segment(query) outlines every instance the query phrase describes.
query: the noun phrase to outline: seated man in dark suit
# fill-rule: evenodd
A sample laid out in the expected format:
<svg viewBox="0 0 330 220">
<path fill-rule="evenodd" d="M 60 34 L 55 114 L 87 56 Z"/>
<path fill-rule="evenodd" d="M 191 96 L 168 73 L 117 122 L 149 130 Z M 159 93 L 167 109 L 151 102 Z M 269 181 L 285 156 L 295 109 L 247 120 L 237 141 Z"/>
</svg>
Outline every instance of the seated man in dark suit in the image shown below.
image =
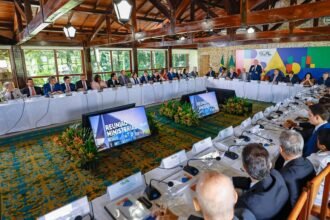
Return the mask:
<svg viewBox="0 0 330 220">
<path fill-rule="evenodd" d="M 43 95 L 43 92 L 41 88 L 36 86 L 34 86 L 34 83 L 32 78 L 28 78 L 26 82 L 26 87 L 21 90 L 22 94 L 26 94 L 28 98 L 29 97 L 30 97 L 38 95 Z"/>
<path fill-rule="evenodd" d="M 149 75 L 147 71 L 144 71 L 144 75 L 140 78 L 140 82 L 143 84 L 144 83 L 150 83 L 148 82 L 152 81 L 150 76 Z"/>
<path fill-rule="evenodd" d="M 298 83 L 299 85 L 300 81 L 299 77 L 295 74 L 294 73 L 293 71 L 290 71 L 286 77 L 285 82 L 294 84 Z"/>
<path fill-rule="evenodd" d="M 209 67 L 209 70 L 206 74 L 207 77 L 215 77 L 215 73 L 212 68 L 213 67 Z"/>
<path fill-rule="evenodd" d="M 80 78 L 80 80 L 76 82 L 76 87 L 77 91 L 86 91 L 91 89 L 91 86 L 89 81 L 87 79 L 86 81 L 86 76 L 84 75 L 83 74 Z"/>
<path fill-rule="evenodd" d="M 173 80 L 174 76 L 173 73 L 174 73 L 172 68 L 170 68 L 169 72 L 167 74 L 168 81 L 169 79 L 170 81 Z"/>
<path fill-rule="evenodd" d="M 71 78 L 68 76 L 64 76 L 63 79 L 64 83 L 61 84 L 62 91 L 66 93 L 68 93 L 72 92 L 76 90 L 75 87 L 76 86 L 72 83 L 71 82 Z"/>
<path fill-rule="evenodd" d="M 289 196 L 287 187 L 283 178 L 279 172 L 271 168 L 271 163 L 268 152 L 262 145 L 255 143 L 251 143 L 244 147 L 242 154 L 242 161 L 244 169 L 251 178 L 254 185 L 240 196 L 236 205 L 236 208 L 243 208 L 251 210 L 251 211 L 257 219 L 271 219 L 278 215 L 288 200 Z M 237 186 L 237 185 L 234 181 L 234 185 Z"/>
<path fill-rule="evenodd" d="M 280 155 L 285 159 L 284 167 L 280 171 L 284 179 L 288 189 L 289 193 L 289 200 L 286 206 L 282 212 L 284 218 L 287 218 L 290 213 L 292 209 L 295 205 L 301 193 L 304 186 L 306 186 L 306 183 L 312 179 L 315 175 L 313 164 L 306 158 L 302 157 L 302 153 L 304 145 L 304 141 L 302 137 L 298 132 L 291 130 L 287 130 L 282 132 L 279 138 L 280 142 Z"/>
<path fill-rule="evenodd" d="M 318 151 L 317 144 L 317 137 L 318 133 L 321 129 L 330 128 L 330 123 L 328 122 L 329 118 L 329 113 L 327 109 L 324 105 L 320 104 L 313 104 L 315 105 L 309 106 L 309 111 L 308 116 L 309 114 L 309 120 L 310 124 L 314 125 L 315 127 L 313 132 L 311 136 L 308 140 L 304 147 L 303 154 L 304 157 L 307 157 L 313 153 L 317 152 Z"/>
<path fill-rule="evenodd" d="M 238 209 L 234 210 L 235 203 L 237 202 L 237 194 L 233 186 L 233 184 L 230 178 L 218 172 L 214 171 L 208 171 L 203 173 L 202 173 L 200 177 L 196 186 L 196 191 L 197 199 L 194 199 L 194 204 L 197 209 L 201 211 L 205 220 L 226 220 L 241 219 L 252 220 L 256 219 L 252 212 L 247 209 Z"/>
<path fill-rule="evenodd" d="M 112 87 L 120 86 L 121 85 L 119 81 L 118 80 L 116 73 L 112 72 L 114 73 L 111 73 L 111 78 L 107 81 L 107 85 L 109 88 Z"/>
<path fill-rule="evenodd" d="M 278 69 L 275 69 L 273 74 L 270 76 L 269 81 L 270 82 L 274 84 L 278 84 L 276 83 L 281 82 L 285 80 L 283 75 L 280 73 Z"/>
<path fill-rule="evenodd" d="M 227 74 L 226 79 L 231 79 L 231 80 L 235 78 L 235 80 L 238 76 L 239 75 L 235 72 L 233 67 L 230 67 L 230 69 L 228 73 Z"/>
<path fill-rule="evenodd" d="M 45 95 L 52 94 L 60 94 L 62 93 L 62 89 L 60 84 L 58 83 L 57 82 L 56 77 L 54 76 L 50 76 L 48 79 L 48 83 L 44 84 L 43 88 L 44 92 Z"/>
<path fill-rule="evenodd" d="M 330 87 L 330 79 L 329 74 L 330 73 L 326 72 L 322 74 L 324 75 L 323 76 L 319 78 L 317 82 L 319 86 L 320 85 L 324 85 L 328 87 Z"/>
<path fill-rule="evenodd" d="M 155 71 L 152 76 L 151 79 L 153 82 L 160 82 L 161 81 L 160 76 L 158 71 Z"/>
</svg>

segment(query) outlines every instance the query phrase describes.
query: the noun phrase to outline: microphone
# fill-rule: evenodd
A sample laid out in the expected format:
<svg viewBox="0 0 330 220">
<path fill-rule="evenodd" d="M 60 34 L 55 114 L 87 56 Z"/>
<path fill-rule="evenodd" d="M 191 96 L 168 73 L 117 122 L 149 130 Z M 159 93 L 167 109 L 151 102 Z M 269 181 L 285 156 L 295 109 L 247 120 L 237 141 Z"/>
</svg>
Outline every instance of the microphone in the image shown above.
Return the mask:
<svg viewBox="0 0 330 220">
<path fill-rule="evenodd" d="M 230 145 L 229 147 L 228 145 L 228 150 L 226 151 L 224 155 L 229 158 L 233 160 L 234 160 L 238 159 L 239 155 L 237 153 L 230 151 L 230 149 L 231 147 L 240 146 L 238 147 L 242 146 L 246 146 L 244 145 Z"/>
<path fill-rule="evenodd" d="M 243 130 L 240 136 L 238 136 L 239 139 L 243 139 L 245 142 L 249 142 L 251 140 L 250 137 L 249 137 L 245 135 L 242 134 L 247 130 Z"/>
<path fill-rule="evenodd" d="M 280 109 L 280 108 L 283 104 L 283 103 L 282 101 L 275 112 L 276 113 L 280 115 L 283 114 L 283 111 L 278 110 Z"/>
<path fill-rule="evenodd" d="M 189 162 L 192 161 L 198 161 L 211 160 L 215 160 L 219 161 L 222 159 L 219 156 L 218 157 L 212 158 L 196 159 L 192 158 L 194 159 L 190 159 L 187 161 L 187 165 L 182 169 L 186 172 L 192 175 L 192 176 L 196 176 L 199 172 L 199 170 L 195 167 L 189 165 Z"/>
<path fill-rule="evenodd" d="M 262 136 L 255 133 L 253 133 L 250 131 L 245 131 L 248 133 L 256 136 L 263 139 L 268 141 L 272 143 L 274 141 L 272 139 L 266 138 Z"/>
<path fill-rule="evenodd" d="M 275 126 L 282 129 L 286 129 L 285 126 L 284 128 L 282 124 L 280 124 L 280 125 L 267 120 L 260 119 L 262 120 L 260 121 L 263 121 L 267 123 Z"/>
<path fill-rule="evenodd" d="M 145 192 L 147 196 L 150 201 L 160 198 L 161 194 L 154 186 L 151 185 L 152 181 L 157 181 L 155 182 L 167 184 L 168 187 L 173 187 L 174 185 L 174 183 L 172 181 L 166 182 L 162 180 L 150 179 L 149 185 L 148 183 L 145 190 Z"/>
</svg>

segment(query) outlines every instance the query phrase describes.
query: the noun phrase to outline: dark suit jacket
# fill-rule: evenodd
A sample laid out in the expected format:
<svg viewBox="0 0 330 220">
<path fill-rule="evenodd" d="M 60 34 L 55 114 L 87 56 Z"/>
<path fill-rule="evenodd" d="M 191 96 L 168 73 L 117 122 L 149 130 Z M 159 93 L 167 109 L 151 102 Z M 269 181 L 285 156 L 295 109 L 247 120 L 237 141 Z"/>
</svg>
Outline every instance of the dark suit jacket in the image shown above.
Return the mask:
<svg viewBox="0 0 330 220">
<path fill-rule="evenodd" d="M 312 136 L 308 139 L 307 143 L 305 143 L 303 154 L 304 157 L 308 157 L 309 156 L 313 153 L 317 152 L 318 151 L 317 144 L 317 140 L 318 132 L 323 129 L 326 128 L 330 128 L 330 124 L 329 122 L 319 127 L 317 131 L 313 132 Z"/>
<path fill-rule="evenodd" d="M 238 77 L 238 74 L 235 72 L 234 71 L 232 77 L 230 72 L 228 72 L 227 75 L 228 78 L 233 79 Z"/>
<path fill-rule="evenodd" d="M 316 82 L 320 85 L 327 85 L 325 86 L 330 87 L 330 77 L 326 78 L 328 79 L 324 81 L 323 77 L 322 77 Z"/>
<path fill-rule="evenodd" d="M 72 83 L 70 83 L 70 88 L 71 92 L 75 91 L 76 89 L 75 90 L 75 85 Z M 62 92 L 65 92 L 66 88 L 65 83 L 63 83 L 62 82 L 61 87 Z"/>
<path fill-rule="evenodd" d="M 262 69 L 261 65 L 257 65 L 256 69 L 255 67 L 254 69 L 255 65 L 252 65 L 249 70 L 249 72 L 251 75 L 251 80 L 260 80 L 261 78 Z"/>
<path fill-rule="evenodd" d="M 236 205 L 236 208 L 243 208 L 251 210 L 251 211 L 257 219 L 270 219 L 276 216 L 282 209 L 288 200 L 289 196 L 288 190 L 284 180 L 280 173 L 276 170 L 272 169 L 269 175 L 261 181 L 257 183 L 241 196 L 240 196 Z"/>
<path fill-rule="evenodd" d="M 154 82 L 158 82 L 162 81 L 160 80 L 160 76 L 157 76 L 157 77 L 153 75 L 152 74 L 151 80 Z"/>
<path fill-rule="evenodd" d="M 76 89 L 78 90 L 79 89 L 83 89 L 83 87 L 82 80 L 80 80 L 76 82 Z M 87 90 L 90 90 L 91 89 L 90 82 L 86 80 Z"/>
<path fill-rule="evenodd" d="M 30 91 L 28 87 L 26 87 L 22 89 L 21 92 L 22 94 L 26 94 L 28 98 L 29 97 L 31 96 Z M 34 90 L 35 88 L 36 95 L 43 95 L 43 92 L 41 88 L 36 86 L 34 86 Z"/>
<path fill-rule="evenodd" d="M 289 193 L 289 198 L 288 205 L 285 207 L 288 209 L 283 211 L 287 214 L 286 218 L 296 203 L 302 191 L 302 188 L 306 185 L 307 181 L 310 181 L 315 175 L 315 173 L 314 168 L 312 164 L 308 159 L 301 157 L 298 158 L 288 162 L 280 171 L 284 179 L 288 189 Z"/>
<path fill-rule="evenodd" d="M 168 80 L 173 80 L 173 74 L 170 72 L 167 73 Z"/>
<path fill-rule="evenodd" d="M 280 82 L 286 81 L 285 80 L 285 78 L 284 77 L 280 72 L 275 80 L 277 83 Z M 276 75 L 272 74 L 269 79 L 269 82 L 273 82 L 273 80 L 275 76 Z"/>
<path fill-rule="evenodd" d="M 215 77 L 215 73 L 212 69 L 212 71 L 208 71 L 206 75 L 206 76 L 211 77 Z"/>
<path fill-rule="evenodd" d="M 51 92 L 51 90 L 50 83 L 46 83 L 43 87 L 44 93 L 46 95 Z M 54 86 L 53 92 L 62 91 L 61 85 L 58 83 L 57 82 Z"/>
<path fill-rule="evenodd" d="M 295 83 L 300 83 L 300 80 L 298 76 L 297 75 L 293 75 L 293 76 L 290 81 L 290 77 L 288 76 L 286 76 L 286 82 L 288 83 L 297 84 Z"/>
<path fill-rule="evenodd" d="M 109 87 L 113 87 L 121 85 L 119 81 L 117 79 L 114 83 L 112 79 L 109 79 L 107 82 L 107 86 Z"/>
<path fill-rule="evenodd" d="M 140 81 L 143 85 L 143 83 L 147 83 L 147 82 L 151 81 L 151 78 L 148 74 L 147 79 L 146 81 L 146 77 L 143 75 L 140 79 Z"/>
</svg>

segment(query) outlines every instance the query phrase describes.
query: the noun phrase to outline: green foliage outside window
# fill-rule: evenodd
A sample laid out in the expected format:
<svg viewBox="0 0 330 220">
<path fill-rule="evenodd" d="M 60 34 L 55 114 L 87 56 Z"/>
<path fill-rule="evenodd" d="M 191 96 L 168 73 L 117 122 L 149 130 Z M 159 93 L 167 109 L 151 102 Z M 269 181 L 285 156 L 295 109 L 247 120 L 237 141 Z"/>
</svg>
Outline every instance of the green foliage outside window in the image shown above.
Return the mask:
<svg viewBox="0 0 330 220">
<path fill-rule="evenodd" d="M 140 50 L 137 52 L 138 68 L 140 70 L 152 69 L 151 68 L 151 51 L 146 51 L 148 50 L 144 51 Z"/>
<path fill-rule="evenodd" d="M 75 74 L 79 74 L 83 72 L 82 69 L 82 58 L 81 51 L 79 50 L 57 50 L 57 62 L 59 75 Z"/>
<path fill-rule="evenodd" d="M 26 65 L 27 75 L 31 77 L 38 76 L 47 76 L 56 75 L 55 61 L 54 54 L 54 50 L 24 50 L 25 61 Z"/>
<path fill-rule="evenodd" d="M 112 71 L 111 64 L 111 59 L 110 52 L 112 51 L 108 51 L 104 50 L 105 51 L 101 51 L 99 52 L 100 58 L 100 72 L 110 72 Z"/>
<path fill-rule="evenodd" d="M 2 86 L 2 82 L 9 80 L 12 80 L 12 73 L 10 59 L 9 50 L 5 49 L 0 49 L 0 90 Z"/>
<path fill-rule="evenodd" d="M 156 69 L 160 69 L 165 68 L 166 64 L 166 58 L 165 51 L 153 51 L 153 68 Z"/>
<path fill-rule="evenodd" d="M 117 71 L 116 72 L 123 70 L 130 70 L 130 51 L 120 50 L 116 51 L 112 51 L 112 57 L 113 71 Z"/>
<path fill-rule="evenodd" d="M 187 55 L 185 54 L 174 54 L 173 53 L 172 58 L 173 67 L 185 67 L 189 66 L 188 64 Z"/>
</svg>

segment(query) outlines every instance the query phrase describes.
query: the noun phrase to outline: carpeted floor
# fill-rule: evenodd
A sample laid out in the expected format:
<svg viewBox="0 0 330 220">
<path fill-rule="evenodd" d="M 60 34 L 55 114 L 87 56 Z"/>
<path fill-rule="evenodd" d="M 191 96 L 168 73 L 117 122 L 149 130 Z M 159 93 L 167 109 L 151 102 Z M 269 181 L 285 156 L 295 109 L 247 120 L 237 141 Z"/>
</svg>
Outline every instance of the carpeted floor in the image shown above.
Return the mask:
<svg viewBox="0 0 330 220">
<path fill-rule="evenodd" d="M 11 138 L 4 140 L 0 140 L 0 203 L 1 219 L 33 219 L 80 197 L 87 195 L 91 200 L 105 193 L 107 186 L 138 171 L 146 172 L 159 165 L 161 159 L 182 149 L 190 150 L 193 143 L 208 136 L 215 137 L 220 130 L 228 126 L 238 124 L 248 116 L 237 117 L 220 113 L 203 119 L 198 127 L 187 127 L 176 124 L 157 114 L 157 120 L 161 123 L 160 134 L 114 149 L 107 153 L 102 155 L 101 160 L 96 170 L 92 172 L 77 169 L 68 159 L 65 153 L 54 145 L 52 139 L 66 127 L 48 129 L 37 133 L 33 132 L 20 137 L 20 139 Z M 253 113 L 260 111 L 267 107 L 269 103 L 254 102 Z M 147 111 L 158 112 L 159 106 L 152 106 Z"/>
</svg>

